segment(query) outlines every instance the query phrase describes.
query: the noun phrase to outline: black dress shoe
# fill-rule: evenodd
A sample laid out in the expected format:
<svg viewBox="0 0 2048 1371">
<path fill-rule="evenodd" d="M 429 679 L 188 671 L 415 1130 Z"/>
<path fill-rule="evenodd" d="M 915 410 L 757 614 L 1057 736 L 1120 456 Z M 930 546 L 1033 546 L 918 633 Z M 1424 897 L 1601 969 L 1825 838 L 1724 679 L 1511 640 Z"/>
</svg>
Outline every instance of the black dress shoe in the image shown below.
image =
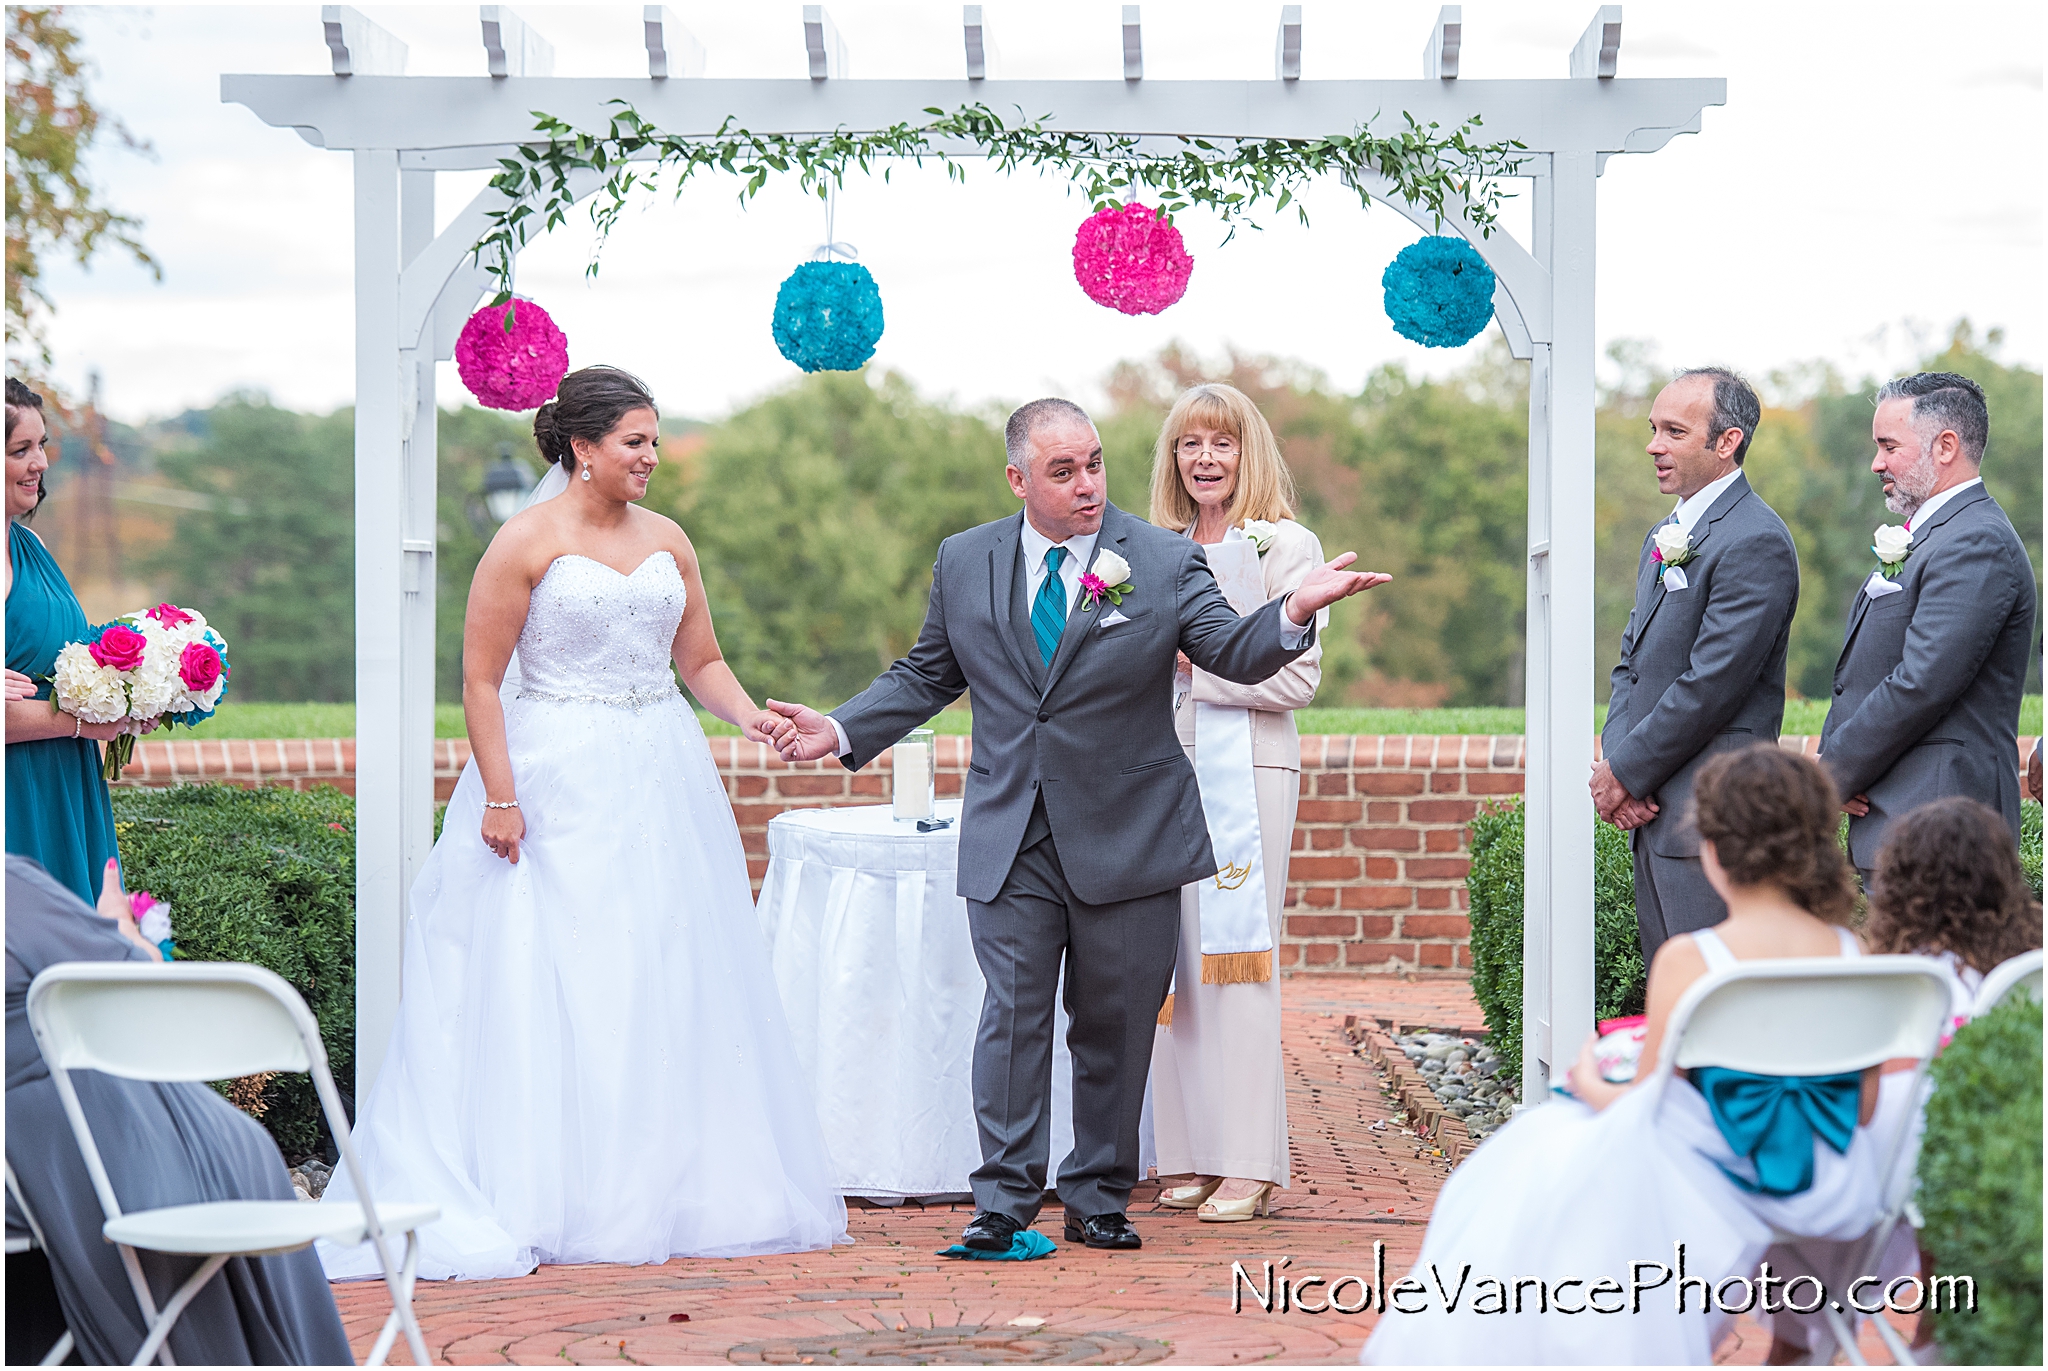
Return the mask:
<svg viewBox="0 0 2048 1371">
<path fill-rule="evenodd" d="M 1070 1212 L 1065 1217 L 1065 1237 L 1070 1242 L 1081 1242 L 1091 1248 L 1122 1250 L 1139 1249 L 1142 1245 L 1141 1238 L 1124 1213 L 1119 1212 L 1083 1218 Z"/>
<path fill-rule="evenodd" d="M 963 1245 L 971 1250 L 997 1252 L 1006 1252 L 1011 1248 L 1014 1236 L 1024 1226 L 1008 1215 L 992 1211 L 985 1211 L 977 1214 L 963 1232 L 962 1239 Z"/>
</svg>

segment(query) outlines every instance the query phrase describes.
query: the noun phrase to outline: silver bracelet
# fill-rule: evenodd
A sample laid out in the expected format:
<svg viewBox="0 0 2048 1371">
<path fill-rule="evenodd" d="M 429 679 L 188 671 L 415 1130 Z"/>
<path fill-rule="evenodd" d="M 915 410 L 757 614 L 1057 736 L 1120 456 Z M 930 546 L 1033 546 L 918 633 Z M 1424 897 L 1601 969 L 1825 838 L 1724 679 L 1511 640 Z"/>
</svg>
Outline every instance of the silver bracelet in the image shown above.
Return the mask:
<svg viewBox="0 0 2048 1371">
<path fill-rule="evenodd" d="M 511 809 L 519 807 L 519 803 L 516 799 L 509 802 L 492 802 L 488 801 L 484 802 L 485 809 Z"/>
</svg>

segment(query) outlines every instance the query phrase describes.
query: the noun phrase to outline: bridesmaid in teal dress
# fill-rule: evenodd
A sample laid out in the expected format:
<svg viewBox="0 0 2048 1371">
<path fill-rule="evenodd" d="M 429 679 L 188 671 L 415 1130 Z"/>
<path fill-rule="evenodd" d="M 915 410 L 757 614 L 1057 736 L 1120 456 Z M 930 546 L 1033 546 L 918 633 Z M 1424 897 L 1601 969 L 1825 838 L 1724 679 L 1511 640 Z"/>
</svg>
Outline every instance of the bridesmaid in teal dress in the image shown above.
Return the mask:
<svg viewBox="0 0 2048 1371">
<path fill-rule="evenodd" d="M 60 648 L 85 636 L 89 624 L 61 569 L 26 522 L 42 499 L 42 476 L 49 463 L 41 396 L 11 376 L 6 382 L 6 459 L 9 562 L 6 588 L 5 851 L 30 857 L 89 904 L 97 904 L 105 875 L 117 852 L 108 788 L 101 775 L 100 743 L 119 735 L 122 724 L 88 724 L 50 708 L 47 688 L 30 679 L 49 675 Z"/>
</svg>

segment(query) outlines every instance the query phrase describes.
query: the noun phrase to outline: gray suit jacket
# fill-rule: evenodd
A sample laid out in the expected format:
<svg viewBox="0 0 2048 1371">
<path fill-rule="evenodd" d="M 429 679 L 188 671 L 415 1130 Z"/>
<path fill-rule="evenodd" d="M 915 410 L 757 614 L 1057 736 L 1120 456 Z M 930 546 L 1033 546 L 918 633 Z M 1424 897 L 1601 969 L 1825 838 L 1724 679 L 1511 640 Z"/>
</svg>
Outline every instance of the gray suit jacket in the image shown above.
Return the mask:
<svg viewBox="0 0 2048 1371">
<path fill-rule="evenodd" d="M 1856 866 L 1872 869 L 1888 824 L 1917 805 L 1950 795 L 1970 795 L 2004 814 L 2017 840 L 2021 813 L 2015 730 L 2030 660 L 2036 601 L 2033 572 L 2019 538 L 2004 511 L 1981 484 L 1951 499 L 1916 533 L 1912 549 L 1896 581 L 1904 588 L 1874 601 L 1859 589 L 1850 611 L 1844 647 L 1835 672 L 1831 708 L 1822 733 L 1821 754 L 1845 796 L 1867 793 L 1872 811 L 1850 823 L 1851 854 Z"/>
<path fill-rule="evenodd" d="M 939 546 L 926 622 L 914 647 L 865 691 L 833 713 L 851 746 L 843 764 L 856 770 L 968 690 L 973 701 L 973 753 L 966 784 L 958 863 L 958 893 L 969 900 L 992 902 L 1002 887 L 1041 791 L 1065 875 L 1076 895 L 1095 905 L 1168 891 L 1217 871 L 1192 765 L 1178 740 L 1171 714 L 1176 649 L 1206 671 L 1236 682 L 1264 681 L 1314 644 L 1314 624 L 1296 650 L 1283 649 L 1280 599 L 1241 619 L 1223 596 L 1197 543 L 1107 506 L 1095 553 L 1114 548 L 1129 564 L 1131 590 L 1120 604 L 1071 605 L 1064 636 L 1048 669 L 1033 644 L 1022 592 L 1026 581 L 1019 552 L 1022 513 L 951 536 Z M 1125 621 L 1102 627 L 1099 622 L 1117 612 Z"/>
<path fill-rule="evenodd" d="M 1612 671 L 1608 719 L 1602 735 L 1603 756 L 1629 794 L 1658 801 L 1660 814 L 1633 835 L 1656 856 L 1693 857 L 1699 849 L 1691 808 L 1694 774 L 1710 756 L 1778 737 L 1784 709 L 1787 648 L 1800 587 L 1796 551 L 1787 527 L 1741 475 L 1723 492 L 1691 531 L 1695 557 L 1684 565 L 1687 589 L 1667 591 L 1653 555 L 1655 529 L 1646 537 L 1639 561 L 1636 604 L 1622 638 L 1620 663 Z"/>
</svg>

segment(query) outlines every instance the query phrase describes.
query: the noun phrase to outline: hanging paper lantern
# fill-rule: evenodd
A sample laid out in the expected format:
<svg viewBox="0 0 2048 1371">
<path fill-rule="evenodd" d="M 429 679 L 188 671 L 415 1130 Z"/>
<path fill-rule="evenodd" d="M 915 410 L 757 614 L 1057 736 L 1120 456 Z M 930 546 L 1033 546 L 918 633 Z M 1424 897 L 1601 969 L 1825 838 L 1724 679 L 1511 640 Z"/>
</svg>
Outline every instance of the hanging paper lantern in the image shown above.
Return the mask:
<svg viewBox="0 0 2048 1371">
<path fill-rule="evenodd" d="M 773 337 L 782 356 L 807 372 L 857 370 L 871 358 L 885 328 L 879 290 L 869 270 L 853 262 L 813 261 L 800 264 L 779 287 L 772 322 Z"/>
<path fill-rule="evenodd" d="M 533 410 L 554 397 L 568 369 L 566 337 L 542 308 L 528 300 L 516 299 L 503 306 L 487 306 L 473 314 L 464 325 L 456 341 L 455 356 L 461 381 L 484 407 L 513 411 Z M 511 311 L 511 327 L 506 326 L 507 311 Z"/>
<path fill-rule="evenodd" d="M 1494 313 L 1495 274 L 1480 255 L 1464 238 L 1453 236 L 1429 236 L 1403 248 L 1382 275 L 1385 311 L 1401 336 L 1430 347 L 1456 347 L 1472 340 L 1488 325 Z"/>
<path fill-rule="evenodd" d="M 1194 266 L 1178 231 L 1152 209 L 1133 203 L 1096 212 L 1083 221 L 1077 232 L 1073 253 L 1075 279 L 1094 302 L 1127 314 L 1157 314 L 1183 298 Z"/>
</svg>

